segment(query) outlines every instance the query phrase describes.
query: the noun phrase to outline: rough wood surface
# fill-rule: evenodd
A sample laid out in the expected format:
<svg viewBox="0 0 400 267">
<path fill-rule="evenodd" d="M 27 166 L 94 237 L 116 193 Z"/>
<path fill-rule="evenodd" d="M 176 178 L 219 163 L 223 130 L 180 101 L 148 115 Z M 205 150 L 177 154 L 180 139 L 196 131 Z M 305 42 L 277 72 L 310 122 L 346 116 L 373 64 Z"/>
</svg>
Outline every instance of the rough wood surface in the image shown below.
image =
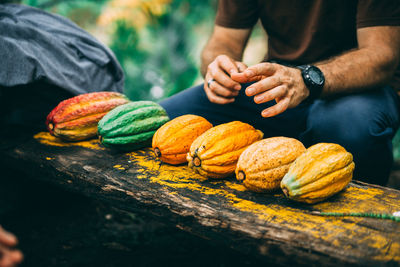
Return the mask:
<svg viewBox="0 0 400 267">
<path fill-rule="evenodd" d="M 277 265 L 299 265 L 348 266 L 352 265 L 367 266 L 400 266 L 400 223 L 392 221 L 369 218 L 343 217 L 325 217 L 308 214 L 308 211 L 315 210 L 330 212 L 357 212 L 392 213 L 400 210 L 400 191 L 355 181 L 342 193 L 322 203 L 313 205 L 299 204 L 286 199 L 281 192 L 270 194 L 259 194 L 246 191 L 244 187 L 233 179 L 215 180 L 207 179 L 195 173 L 185 166 L 174 166 L 163 164 L 147 149 L 125 154 L 105 149 L 95 140 L 76 143 L 63 143 L 45 133 L 38 133 L 33 139 L 14 148 L 6 150 L 2 156 L 12 166 L 24 170 L 34 179 L 40 179 L 57 184 L 69 190 L 107 201 L 120 208 L 136 212 L 148 213 L 191 233 L 247 253 L 251 257 L 258 257 Z"/>
</svg>

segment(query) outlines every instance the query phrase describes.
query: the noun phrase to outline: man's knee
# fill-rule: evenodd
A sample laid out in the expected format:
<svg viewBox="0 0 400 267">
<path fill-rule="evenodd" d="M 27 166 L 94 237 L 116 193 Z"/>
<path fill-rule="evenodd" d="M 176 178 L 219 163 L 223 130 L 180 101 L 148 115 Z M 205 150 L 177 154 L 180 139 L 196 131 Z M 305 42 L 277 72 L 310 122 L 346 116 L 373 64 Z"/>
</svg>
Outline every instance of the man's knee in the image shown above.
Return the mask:
<svg viewBox="0 0 400 267">
<path fill-rule="evenodd" d="M 391 99 L 384 99 L 374 98 L 374 94 L 365 94 L 361 95 L 352 95 L 329 101 L 320 100 L 315 103 L 310 110 L 307 126 L 311 135 L 311 139 L 315 142 L 336 142 L 346 144 L 352 147 L 357 145 L 368 146 L 366 145 L 385 144 L 393 137 L 398 126 L 398 110 L 395 108 L 387 108 Z"/>
<path fill-rule="evenodd" d="M 186 114 L 197 114 L 198 112 L 199 106 L 201 106 L 203 102 L 208 101 L 206 98 L 203 87 L 203 85 L 199 85 L 185 90 L 166 99 L 162 100 L 159 104 L 164 108 L 171 119 Z"/>
</svg>

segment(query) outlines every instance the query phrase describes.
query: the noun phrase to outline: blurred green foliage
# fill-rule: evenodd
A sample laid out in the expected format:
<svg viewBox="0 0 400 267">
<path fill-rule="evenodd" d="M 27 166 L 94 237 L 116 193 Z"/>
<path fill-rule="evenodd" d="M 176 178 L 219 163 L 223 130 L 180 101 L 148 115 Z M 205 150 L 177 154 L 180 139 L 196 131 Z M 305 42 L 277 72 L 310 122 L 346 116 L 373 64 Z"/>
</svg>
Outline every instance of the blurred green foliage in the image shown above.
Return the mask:
<svg viewBox="0 0 400 267">
<path fill-rule="evenodd" d="M 125 93 L 133 100 L 158 100 L 176 93 L 193 85 L 196 79 L 199 79 L 199 50 L 198 45 L 200 40 L 208 38 L 207 34 L 196 34 L 196 29 L 207 28 L 206 32 L 211 30 L 215 14 L 217 0 L 195 1 L 173 0 L 168 5 L 167 12 L 159 16 L 147 14 L 151 17 L 145 27 L 139 29 L 122 19 L 114 22 L 110 31 L 98 25 L 98 18 L 111 0 L 28 0 L 22 2 L 69 18 L 82 27 L 95 35 L 106 35 L 106 43 L 114 52 L 125 72 Z"/>
<path fill-rule="evenodd" d="M 393 153 L 395 160 L 400 161 L 400 131 L 397 131 L 397 132 L 392 142 L 393 144 Z"/>
<path fill-rule="evenodd" d="M 149 25 L 144 29 L 138 31 L 123 21 L 119 21 L 114 33 L 110 46 L 125 70 L 126 74 L 126 92 L 131 99 L 151 99 L 156 100 L 165 96 L 169 96 L 191 86 L 199 74 L 198 67 L 193 51 L 199 38 L 208 38 L 205 36 L 195 36 L 192 30 L 196 24 L 201 23 L 207 19 L 212 21 L 211 12 L 212 6 L 207 4 L 207 1 L 173 1 L 168 12 L 160 17 L 153 19 L 153 23 Z"/>
</svg>

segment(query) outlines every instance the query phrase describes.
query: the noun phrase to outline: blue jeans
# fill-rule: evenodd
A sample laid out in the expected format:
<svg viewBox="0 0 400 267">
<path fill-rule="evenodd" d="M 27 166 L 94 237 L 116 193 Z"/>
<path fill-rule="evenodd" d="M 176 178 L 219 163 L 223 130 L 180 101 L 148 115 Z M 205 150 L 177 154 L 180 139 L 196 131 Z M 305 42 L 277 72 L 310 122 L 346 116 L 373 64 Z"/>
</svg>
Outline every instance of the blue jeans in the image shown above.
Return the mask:
<svg viewBox="0 0 400 267">
<path fill-rule="evenodd" d="M 392 148 L 392 139 L 399 126 L 399 113 L 400 103 L 399 98 L 392 88 L 388 87 L 363 93 L 347 95 L 333 98 L 313 101 L 304 101 L 298 106 L 274 117 L 263 118 L 260 111 L 276 103 L 272 101 L 264 104 L 255 104 L 252 97 L 247 97 L 244 93 L 246 83 L 233 103 L 222 105 L 211 103 L 208 99 L 201 85 L 188 89 L 160 102 L 167 112 L 171 119 L 186 114 L 196 114 L 204 117 L 215 125 L 235 120 L 239 120 L 248 123 L 264 132 L 264 138 L 275 136 L 284 136 L 296 138 L 302 141 L 306 147 L 322 142 L 331 142 L 340 144 L 353 154 L 356 167 L 354 174 L 354 179 L 376 184 L 385 185 L 388 179 L 393 161 Z"/>
</svg>

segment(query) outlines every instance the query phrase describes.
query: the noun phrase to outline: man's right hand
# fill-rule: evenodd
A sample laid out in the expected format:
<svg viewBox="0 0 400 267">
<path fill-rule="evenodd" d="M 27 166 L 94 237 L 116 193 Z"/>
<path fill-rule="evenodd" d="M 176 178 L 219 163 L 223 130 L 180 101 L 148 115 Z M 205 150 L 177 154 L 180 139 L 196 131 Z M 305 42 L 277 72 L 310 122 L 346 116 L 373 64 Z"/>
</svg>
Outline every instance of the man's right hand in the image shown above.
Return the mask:
<svg viewBox="0 0 400 267">
<path fill-rule="evenodd" d="M 241 88 L 241 84 L 231 79 L 231 74 L 243 72 L 247 67 L 243 62 L 236 61 L 225 55 L 219 55 L 208 65 L 207 72 L 205 76 L 205 80 L 204 87 L 206 94 L 210 102 L 218 104 L 226 104 L 234 102 L 235 98 L 238 94 Z"/>
</svg>

